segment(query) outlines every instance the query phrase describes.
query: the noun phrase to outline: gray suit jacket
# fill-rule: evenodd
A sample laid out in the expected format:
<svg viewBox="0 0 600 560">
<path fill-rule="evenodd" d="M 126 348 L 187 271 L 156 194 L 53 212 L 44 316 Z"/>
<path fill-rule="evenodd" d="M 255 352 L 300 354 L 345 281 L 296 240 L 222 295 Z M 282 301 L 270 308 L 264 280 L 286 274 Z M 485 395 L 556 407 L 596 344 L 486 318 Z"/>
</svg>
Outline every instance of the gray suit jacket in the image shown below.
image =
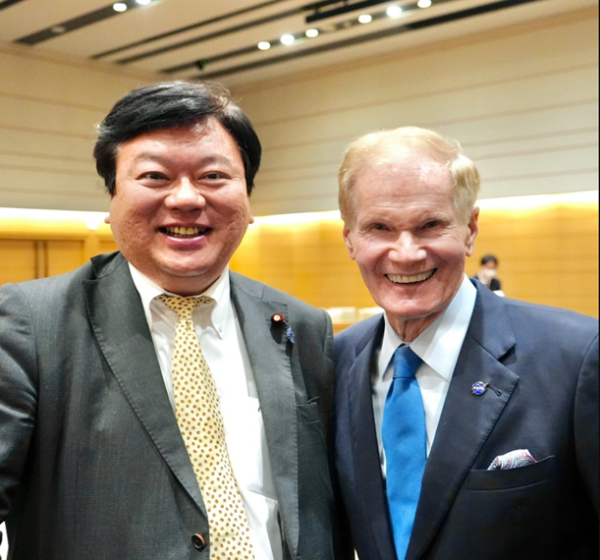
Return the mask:
<svg viewBox="0 0 600 560">
<path fill-rule="evenodd" d="M 499 297 L 475 281 L 478 292 L 474 312 L 453 375 L 433 445 L 427 463 L 406 560 L 598 560 L 598 516 L 600 508 L 598 435 L 598 322 L 592 318 L 557 309 L 533 305 Z M 384 331 L 383 317 L 374 317 L 348 328 L 336 337 L 336 447 L 339 478 L 353 536 L 361 560 L 396 560 L 373 415 L 371 377 Z M 529 449 L 538 463 L 511 470 L 486 470 L 496 456 L 518 449 Z M 478 380 L 491 384 L 482 396 L 473 396 L 470 387 Z"/>
<path fill-rule="evenodd" d="M 62 276 L 0 288 L 0 521 L 6 519 L 12 560 L 196 559 L 209 560 L 209 547 L 197 551 L 192 538 L 193 534 L 209 535 L 206 511 L 173 411 L 170 405 L 144 313 L 124 258 L 118 253 L 94 258 L 91 264 Z M 280 512 L 280 523 L 287 559 L 345 559 L 345 547 L 334 542 L 338 535 L 327 448 L 332 400 L 332 341 L 330 321 L 325 313 L 264 285 L 231 272 L 231 296 L 240 320 L 256 381 Z M 285 329 L 269 320 L 276 311 L 285 315 L 296 336 L 294 344 L 287 340 Z"/>
</svg>

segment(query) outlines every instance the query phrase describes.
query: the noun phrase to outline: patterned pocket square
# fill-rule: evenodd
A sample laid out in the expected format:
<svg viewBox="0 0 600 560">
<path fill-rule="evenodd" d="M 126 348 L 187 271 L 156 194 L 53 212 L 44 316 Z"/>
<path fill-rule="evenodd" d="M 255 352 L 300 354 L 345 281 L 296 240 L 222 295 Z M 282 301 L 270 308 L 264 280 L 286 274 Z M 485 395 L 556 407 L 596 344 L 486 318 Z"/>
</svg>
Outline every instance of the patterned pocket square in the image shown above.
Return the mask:
<svg viewBox="0 0 600 560">
<path fill-rule="evenodd" d="M 533 464 L 537 462 L 527 449 L 522 449 L 520 450 L 515 450 L 503 455 L 497 456 L 490 465 L 487 470 L 505 470 L 518 468 Z"/>
</svg>

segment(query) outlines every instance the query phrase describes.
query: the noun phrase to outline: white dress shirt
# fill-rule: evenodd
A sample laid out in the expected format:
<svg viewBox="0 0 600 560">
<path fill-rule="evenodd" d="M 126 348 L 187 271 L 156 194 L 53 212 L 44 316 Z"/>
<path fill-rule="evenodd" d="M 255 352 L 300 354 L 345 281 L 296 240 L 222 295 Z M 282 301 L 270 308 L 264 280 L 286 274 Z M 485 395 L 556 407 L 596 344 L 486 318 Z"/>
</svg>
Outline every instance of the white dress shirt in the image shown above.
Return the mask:
<svg viewBox="0 0 600 560">
<path fill-rule="evenodd" d="M 227 444 L 232 466 L 241 494 L 249 522 L 256 560 L 281 560 L 283 556 L 281 534 L 278 523 L 278 505 L 270 467 L 265 431 L 254 378 L 240 324 L 230 297 L 229 273 L 227 268 L 221 276 L 203 295 L 213 298 L 214 303 L 200 306 L 194 310 L 193 319 L 202 350 L 215 381 L 223 418 Z M 172 354 L 176 326 L 178 318 L 176 313 L 155 298 L 166 292 L 129 264 L 134 283 L 140 295 L 165 384 L 173 409 L 175 405 L 171 369 Z"/>
<path fill-rule="evenodd" d="M 464 339 L 468 330 L 476 299 L 476 289 L 465 275 L 459 290 L 445 311 L 422 333 L 408 345 L 423 361 L 416 373 L 416 378 L 420 388 L 425 412 L 427 439 L 427 456 L 431 450 L 449 387 Z M 378 366 L 372 377 L 374 416 L 382 469 L 385 478 L 386 471 L 385 458 L 381 435 L 381 428 L 385 403 L 393 375 L 393 355 L 398 346 L 405 343 L 394 330 L 385 315 L 385 327 L 382 343 L 377 362 Z"/>
</svg>

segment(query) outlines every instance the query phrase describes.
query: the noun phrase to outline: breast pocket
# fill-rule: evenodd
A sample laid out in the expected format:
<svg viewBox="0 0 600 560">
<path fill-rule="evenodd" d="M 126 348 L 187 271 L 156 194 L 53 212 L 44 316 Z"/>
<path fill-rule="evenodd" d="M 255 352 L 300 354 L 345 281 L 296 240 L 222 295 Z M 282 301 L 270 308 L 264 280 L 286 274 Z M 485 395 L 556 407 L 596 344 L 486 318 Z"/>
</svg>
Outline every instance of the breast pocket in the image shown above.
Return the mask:
<svg viewBox="0 0 600 560">
<path fill-rule="evenodd" d="M 469 473 L 463 486 L 458 493 L 444 524 L 445 529 L 440 538 L 440 549 L 454 550 L 469 549 L 468 558 L 491 560 L 504 560 L 512 557 L 525 558 L 545 558 L 551 552 L 557 528 L 557 507 L 560 489 L 557 458 L 552 456 L 537 463 L 523 467 L 509 470 L 474 470 Z"/>
<path fill-rule="evenodd" d="M 473 490 L 490 491 L 523 487 L 540 483 L 552 478 L 555 474 L 556 470 L 556 456 L 551 456 L 543 460 L 528 466 L 513 469 L 501 470 L 474 470 L 469 473 L 466 482 L 466 486 L 468 490 Z"/>
</svg>

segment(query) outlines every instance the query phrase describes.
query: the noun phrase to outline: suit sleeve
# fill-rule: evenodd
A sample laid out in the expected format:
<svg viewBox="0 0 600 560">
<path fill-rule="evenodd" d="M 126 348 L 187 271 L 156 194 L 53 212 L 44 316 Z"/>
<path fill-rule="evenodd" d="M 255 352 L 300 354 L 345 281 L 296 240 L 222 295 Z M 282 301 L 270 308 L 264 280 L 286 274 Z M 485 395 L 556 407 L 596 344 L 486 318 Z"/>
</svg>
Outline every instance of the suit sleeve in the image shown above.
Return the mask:
<svg viewBox="0 0 600 560">
<path fill-rule="evenodd" d="M 600 513 L 600 484 L 598 474 L 600 470 L 599 451 L 599 359 L 598 335 L 597 334 L 589 347 L 584 357 L 581 368 L 576 393 L 574 419 L 576 453 L 579 469 L 598 517 Z"/>
<path fill-rule="evenodd" d="M 32 329 L 32 323 L 26 299 L 17 285 L 6 285 L 0 291 L 0 523 L 6 518 L 10 509 L 11 498 L 14 494 L 20 479 L 34 429 L 37 406 L 37 358 Z"/>
</svg>

